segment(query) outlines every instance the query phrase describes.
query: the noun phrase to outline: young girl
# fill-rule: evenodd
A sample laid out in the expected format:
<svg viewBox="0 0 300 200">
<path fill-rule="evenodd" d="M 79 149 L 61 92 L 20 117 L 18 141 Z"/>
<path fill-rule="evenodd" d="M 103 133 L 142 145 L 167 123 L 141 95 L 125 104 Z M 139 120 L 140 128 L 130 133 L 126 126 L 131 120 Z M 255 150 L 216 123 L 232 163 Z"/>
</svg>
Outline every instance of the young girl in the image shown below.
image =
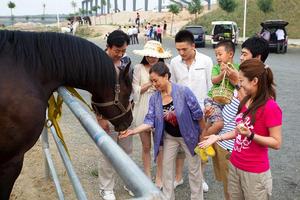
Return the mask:
<svg viewBox="0 0 300 200">
<path fill-rule="evenodd" d="M 231 200 L 240 199 L 270 199 L 272 192 L 272 179 L 270 169 L 268 154 L 268 148 L 279 149 L 282 141 L 281 137 L 282 117 L 282 111 L 275 101 L 276 96 L 273 79 L 273 74 L 270 68 L 257 59 L 251 59 L 243 62 L 240 66 L 240 72 L 239 76 L 241 87 L 245 90 L 246 96 L 241 102 L 236 120 L 237 127 L 234 131 L 221 135 L 212 135 L 206 138 L 207 140 L 200 142 L 199 147 L 204 148 L 218 141 L 226 140 L 235 138 L 234 148 L 231 154 L 228 179 L 228 192 Z"/>
</svg>

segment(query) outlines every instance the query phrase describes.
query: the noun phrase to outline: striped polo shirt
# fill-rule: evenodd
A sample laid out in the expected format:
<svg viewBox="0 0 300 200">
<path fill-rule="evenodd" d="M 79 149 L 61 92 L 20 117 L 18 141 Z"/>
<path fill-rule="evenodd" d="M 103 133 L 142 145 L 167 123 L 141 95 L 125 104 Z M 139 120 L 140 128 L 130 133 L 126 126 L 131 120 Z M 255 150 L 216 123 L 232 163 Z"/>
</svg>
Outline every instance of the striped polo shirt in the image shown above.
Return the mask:
<svg viewBox="0 0 300 200">
<path fill-rule="evenodd" d="M 240 101 L 235 97 L 234 96 L 230 104 L 225 105 L 222 111 L 222 113 L 224 121 L 224 125 L 223 129 L 219 132 L 219 135 L 229 132 L 235 129 L 236 125 L 235 120 L 236 115 L 237 115 L 238 108 Z M 234 145 L 234 139 L 230 139 L 232 140 L 228 140 L 218 141 L 217 144 L 219 145 L 224 149 L 228 151 L 232 152 Z"/>
</svg>

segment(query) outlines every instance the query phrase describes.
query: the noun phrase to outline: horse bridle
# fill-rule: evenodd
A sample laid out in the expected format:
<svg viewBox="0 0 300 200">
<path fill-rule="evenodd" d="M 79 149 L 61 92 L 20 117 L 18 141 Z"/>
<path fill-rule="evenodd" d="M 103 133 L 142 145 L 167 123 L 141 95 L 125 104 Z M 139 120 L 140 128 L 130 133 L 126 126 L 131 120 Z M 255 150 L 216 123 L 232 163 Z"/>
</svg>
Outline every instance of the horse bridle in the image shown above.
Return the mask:
<svg viewBox="0 0 300 200">
<path fill-rule="evenodd" d="M 128 105 L 126 110 L 125 108 L 119 100 L 120 88 L 119 79 L 119 75 L 117 75 L 115 87 L 115 95 L 114 100 L 109 102 L 103 103 L 97 103 L 92 101 L 91 104 L 97 115 L 101 115 L 98 110 L 97 107 L 97 106 L 100 107 L 117 106 L 120 110 L 121 112 L 122 113 L 112 118 L 104 118 L 107 120 L 115 120 L 123 116 L 129 112 L 130 110 L 131 112 L 131 103 L 130 101 Z"/>
</svg>

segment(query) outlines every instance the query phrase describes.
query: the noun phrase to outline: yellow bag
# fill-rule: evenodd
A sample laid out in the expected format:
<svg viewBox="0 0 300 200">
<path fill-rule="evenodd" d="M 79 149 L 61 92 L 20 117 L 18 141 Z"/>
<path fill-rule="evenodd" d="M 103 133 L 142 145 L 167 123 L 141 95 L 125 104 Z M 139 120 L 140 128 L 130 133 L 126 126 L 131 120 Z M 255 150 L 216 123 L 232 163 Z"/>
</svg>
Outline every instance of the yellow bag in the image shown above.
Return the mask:
<svg viewBox="0 0 300 200">
<path fill-rule="evenodd" d="M 202 161 L 207 162 L 208 160 L 208 156 L 213 157 L 215 156 L 215 152 L 212 146 L 211 145 L 206 148 L 201 148 L 198 146 L 195 147 L 194 152 L 199 156 Z"/>
</svg>

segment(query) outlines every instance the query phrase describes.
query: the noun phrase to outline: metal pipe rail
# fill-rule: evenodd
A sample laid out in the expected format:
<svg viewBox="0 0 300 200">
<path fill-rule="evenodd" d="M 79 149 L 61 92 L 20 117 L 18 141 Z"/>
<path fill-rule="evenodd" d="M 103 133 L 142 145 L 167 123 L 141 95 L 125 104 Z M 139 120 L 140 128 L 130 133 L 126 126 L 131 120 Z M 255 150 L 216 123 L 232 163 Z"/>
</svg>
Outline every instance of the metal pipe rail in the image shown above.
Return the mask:
<svg viewBox="0 0 300 200">
<path fill-rule="evenodd" d="M 164 199 L 161 192 L 142 171 L 131 159 L 115 142 L 112 138 L 107 135 L 105 131 L 101 128 L 95 120 L 68 91 L 65 87 L 61 87 L 57 89 L 59 94 L 70 109 L 96 144 L 99 149 L 111 163 L 115 170 L 126 184 L 130 190 L 134 193 L 137 199 L 152 200 Z"/>
</svg>

